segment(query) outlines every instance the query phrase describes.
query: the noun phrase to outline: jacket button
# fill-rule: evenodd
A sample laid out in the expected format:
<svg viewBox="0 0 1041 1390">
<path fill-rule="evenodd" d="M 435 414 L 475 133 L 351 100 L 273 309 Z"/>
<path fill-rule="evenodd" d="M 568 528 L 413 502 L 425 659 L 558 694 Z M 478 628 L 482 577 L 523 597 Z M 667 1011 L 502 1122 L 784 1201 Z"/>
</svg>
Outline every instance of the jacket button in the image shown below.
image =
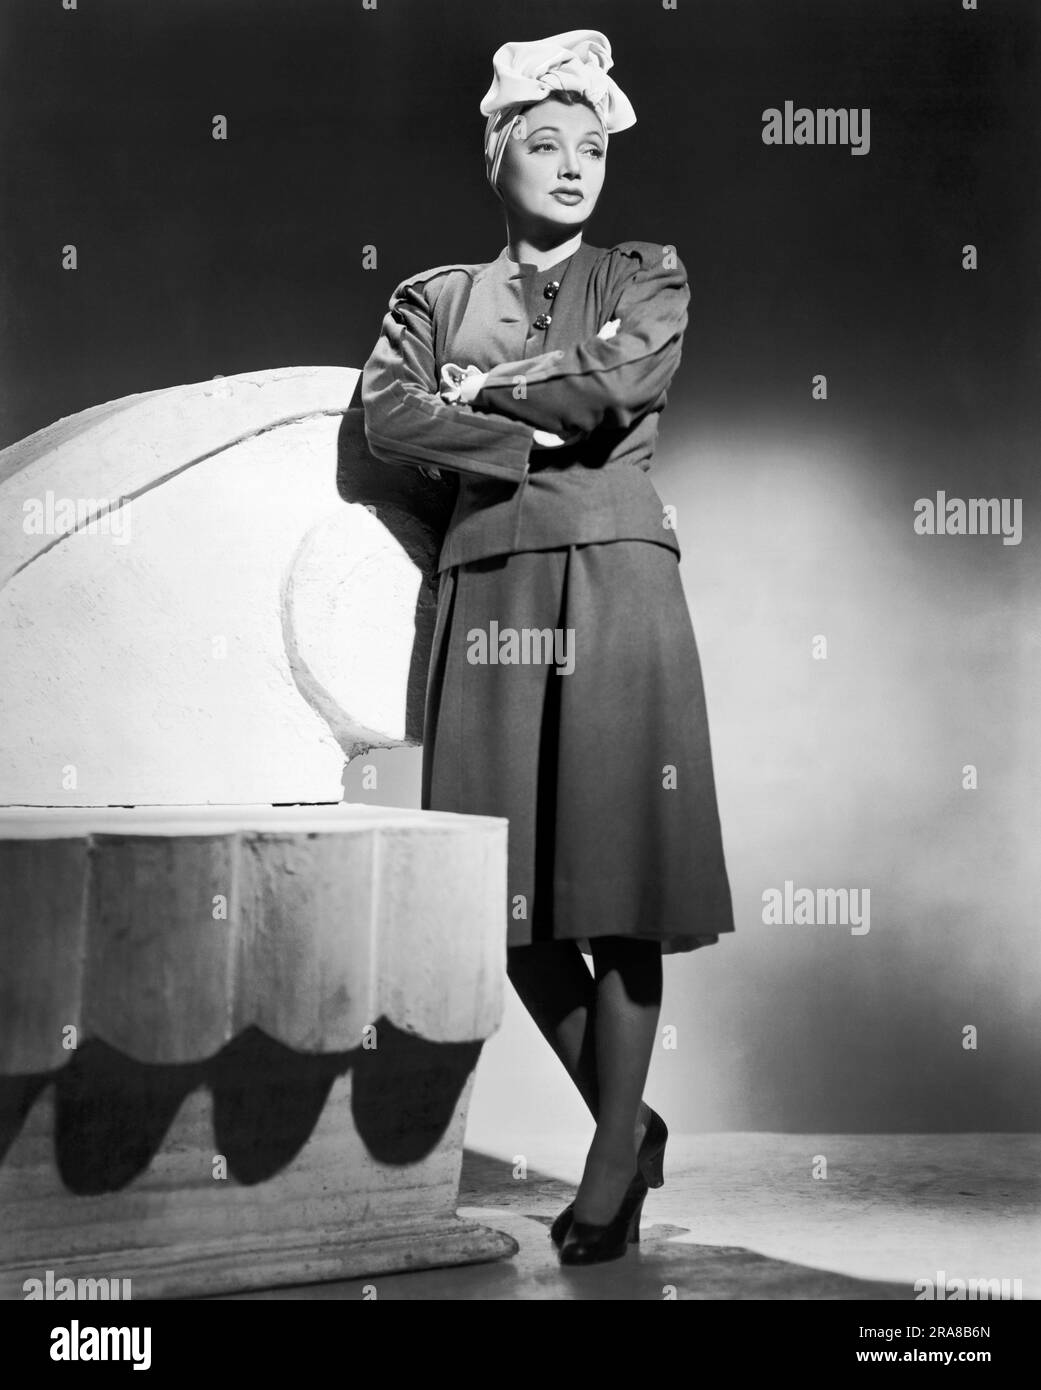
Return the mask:
<svg viewBox="0 0 1041 1390">
<path fill-rule="evenodd" d="M 548 328 L 552 321 L 551 315 L 545 313 L 541 313 L 533 320 L 535 328 L 543 329 Z"/>
<path fill-rule="evenodd" d="M 550 299 L 554 299 L 560 287 L 560 281 L 552 281 L 545 284 L 543 292 L 544 296 Z"/>
</svg>

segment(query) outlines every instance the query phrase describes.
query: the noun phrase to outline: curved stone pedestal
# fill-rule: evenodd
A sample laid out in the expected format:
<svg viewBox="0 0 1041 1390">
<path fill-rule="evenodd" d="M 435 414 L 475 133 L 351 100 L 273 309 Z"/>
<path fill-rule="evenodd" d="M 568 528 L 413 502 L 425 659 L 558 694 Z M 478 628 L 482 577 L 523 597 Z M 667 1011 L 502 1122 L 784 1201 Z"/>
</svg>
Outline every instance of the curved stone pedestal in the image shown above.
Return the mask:
<svg viewBox="0 0 1041 1390">
<path fill-rule="evenodd" d="M 513 1240 L 455 1217 L 466 1108 L 480 1047 L 501 1021 L 505 980 L 506 820 L 341 805 L 345 762 L 366 750 L 419 743 L 436 594 L 431 578 L 452 488 L 368 456 L 354 368 L 284 367 L 139 394 L 67 417 L 0 452 L 0 725 L 0 801 L 18 809 L 0 811 L 0 1296 L 22 1298 L 34 1287 L 68 1290 L 61 1280 L 130 1280 L 133 1298 L 196 1295 L 500 1257 L 516 1252 Z"/>
<path fill-rule="evenodd" d="M 11 736 L 0 741 L 0 804 L 62 806 L 339 802 L 345 760 L 366 750 L 419 744 L 436 595 L 422 573 L 435 560 L 443 509 L 427 524 L 434 486 L 411 469 L 376 463 L 366 454 L 359 412 L 348 407 L 359 373 L 351 368 L 280 368 L 146 393 L 80 413 L 0 451 L 0 648 L 4 655 L 0 721 Z"/>
</svg>

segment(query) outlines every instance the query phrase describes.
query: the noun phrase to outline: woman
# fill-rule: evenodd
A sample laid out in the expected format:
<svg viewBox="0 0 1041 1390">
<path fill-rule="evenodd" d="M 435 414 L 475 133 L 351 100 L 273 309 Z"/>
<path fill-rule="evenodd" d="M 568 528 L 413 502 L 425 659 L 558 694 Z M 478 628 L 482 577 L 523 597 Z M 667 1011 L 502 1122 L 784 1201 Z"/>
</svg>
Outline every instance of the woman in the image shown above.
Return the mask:
<svg viewBox="0 0 1041 1390">
<path fill-rule="evenodd" d="M 554 1221 L 552 1236 L 566 1265 L 617 1258 L 636 1240 L 647 1186 L 660 1186 L 667 1127 L 641 1099 L 661 1008 L 662 954 L 692 950 L 733 929 L 698 654 L 679 575 L 677 539 L 648 473 L 666 390 L 679 363 L 689 295 L 686 272 L 672 247 L 634 240 L 603 250 L 581 236 L 603 186 L 608 135 L 636 123 L 632 105 L 610 77 L 611 47 L 601 32 L 578 30 L 530 43 L 506 43 L 493 56 L 493 84 L 484 99 L 486 176 L 505 207 L 508 243 L 493 262 L 439 266 L 408 278 L 395 289 L 380 339 L 363 371 L 362 394 L 369 450 L 382 461 L 417 466 L 458 492 L 437 566 L 440 583 L 425 713 L 422 806 L 431 809 L 508 817 L 508 976 L 597 1122 L 575 1201 Z"/>
</svg>

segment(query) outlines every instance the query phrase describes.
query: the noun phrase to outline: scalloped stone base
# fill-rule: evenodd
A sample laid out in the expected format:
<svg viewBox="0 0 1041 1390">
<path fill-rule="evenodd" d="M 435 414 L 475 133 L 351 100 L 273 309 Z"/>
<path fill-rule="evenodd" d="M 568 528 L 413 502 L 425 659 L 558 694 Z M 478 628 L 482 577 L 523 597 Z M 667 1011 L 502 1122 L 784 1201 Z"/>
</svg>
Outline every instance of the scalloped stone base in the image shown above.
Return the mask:
<svg viewBox="0 0 1041 1390">
<path fill-rule="evenodd" d="M 39 1288 L 119 1288 L 129 1279 L 132 1299 L 197 1296 L 500 1258 L 517 1252 L 513 1239 L 456 1217 L 467 1108 L 481 1047 L 501 1021 L 505 972 L 506 821 L 496 818 L 342 805 L 323 808 L 238 807 L 0 813 L 0 878 L 4 924 L 0 952 L 0 1298 L 26 1298 Z"/>
</svg>

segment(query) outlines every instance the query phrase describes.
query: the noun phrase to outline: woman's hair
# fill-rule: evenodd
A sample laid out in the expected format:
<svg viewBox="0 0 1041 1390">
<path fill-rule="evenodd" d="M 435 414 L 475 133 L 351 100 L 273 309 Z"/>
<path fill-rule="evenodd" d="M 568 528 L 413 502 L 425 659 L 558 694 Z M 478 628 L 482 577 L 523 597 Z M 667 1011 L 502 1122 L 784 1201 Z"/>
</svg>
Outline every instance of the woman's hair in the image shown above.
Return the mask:
<svg viewBox="0 0 1041 1390">
<path fill-rule="evenodd" d="M 568 105 L 583 104 L 596 113 L 596 108 L 592 101 L 583 93 L 577 92 L 571 89 L 554 89 L 542 100 L 556 100 Z"/>
</svg>

